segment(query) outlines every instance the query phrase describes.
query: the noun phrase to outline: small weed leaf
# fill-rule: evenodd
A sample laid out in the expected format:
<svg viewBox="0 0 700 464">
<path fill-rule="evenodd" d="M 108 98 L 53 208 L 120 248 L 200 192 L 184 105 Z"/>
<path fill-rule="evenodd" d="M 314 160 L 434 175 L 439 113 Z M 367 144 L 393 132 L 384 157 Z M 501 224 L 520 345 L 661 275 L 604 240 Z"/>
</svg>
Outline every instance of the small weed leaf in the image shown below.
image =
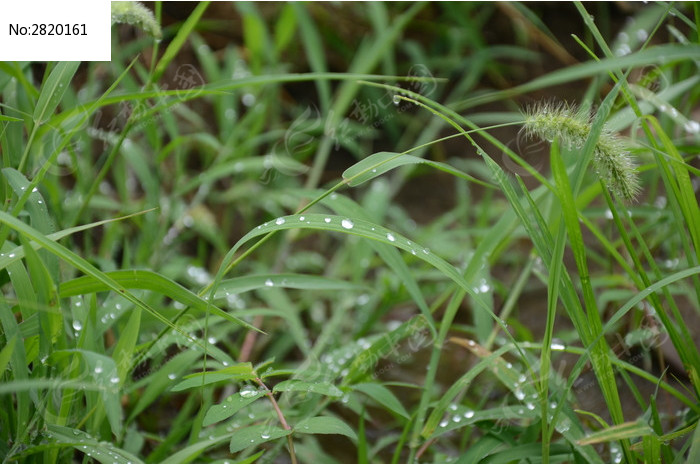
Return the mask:
<svg viewBox="0 0 700 464">
<path fill-rule="evenodd" d="M 571 105 L 564 103 L 541 103 L 526 109 L 524 130 L 528 137 L 537 137 L 551 142 L 558 138 L 562 144 L 570 149 L 579 149 L 583 147 L 589 135 L 592 122 L 589 114 Z M 593 162 L 595 171 L 607 188 L 617 196 L 625 201 L 630 202 L 634 200 L 640 189 L 635 165 L 620 138 L 608 129 L 604 127 L 595 146 Z"/>
<path fill-rule="evenodd" d="M 327 416 L 320 416 L 305 420 L 296 425 L 294 429 L 295 433 L 314 434 L 337 434 L 344 435 L 355 441 L 357 440 L 357 435 L 347 424 L 338 418 Z"/>
</svg>

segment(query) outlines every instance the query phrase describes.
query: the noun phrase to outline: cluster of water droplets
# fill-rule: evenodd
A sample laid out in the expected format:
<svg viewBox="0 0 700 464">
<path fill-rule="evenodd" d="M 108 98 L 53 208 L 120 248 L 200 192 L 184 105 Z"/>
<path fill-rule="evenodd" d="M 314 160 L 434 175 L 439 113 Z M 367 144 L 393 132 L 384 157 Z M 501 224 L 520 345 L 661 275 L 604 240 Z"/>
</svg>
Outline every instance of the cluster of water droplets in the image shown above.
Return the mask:
<svg viewBox="0 0 700 464">
<path fill-rule="evenodd" d="M 211 276 L 207 270 L 202 267 L 196 266 L 188 266 L 186 271 L 188 278 L 198 285 L 203 286 L 210 284 L 213 280 Z"/>
<path fill-rule="evenodd" d="M 76 448 L 82 452 L 87 456 L 93 458 L 99 462 L 108 462 L 110 461 L 128 464 L 132 464 L 131 461 L 125 460 L 122 454 L 118 453 L 112 444 L 106 441 L 97 442 L 92 436 L 80 430 L 74 429 L 71 433 L 76 437 L 78 445 Z"/>
<path fill-rule="evenodd" d="M 451 425 L 456 428 L 458 426 L 457 424 L 467 423 L 474 418 L 475 414 L 473 410 L 463 406 L 452 403 L 448 407 L 448 412 L 445 417 L 439 424 L 440 428 L 447 428 Z"/>
</svg>

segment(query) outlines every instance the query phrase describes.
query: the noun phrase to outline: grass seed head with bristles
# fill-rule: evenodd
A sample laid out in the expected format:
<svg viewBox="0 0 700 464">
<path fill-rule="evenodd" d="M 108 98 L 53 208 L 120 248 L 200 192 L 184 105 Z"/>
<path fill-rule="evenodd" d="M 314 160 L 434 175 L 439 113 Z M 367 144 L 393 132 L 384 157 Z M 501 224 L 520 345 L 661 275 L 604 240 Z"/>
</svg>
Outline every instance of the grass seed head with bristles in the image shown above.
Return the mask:
<svg viewBox="0 0 700 464">
<path fill-rule="evenodd" d="M 570 149 L 582 148 L 588 138 L 592 124 L 591 115 L 567 103 L 555 103 L 549 102 L 535 105 L 528 108 L 525 115 L 525 123 L 523 129 L 528 137 L 537 137 L 551 142 L 557 137 L 564 146 Z M 619 137 L 608 129 L 604 127 L 595 145 L 593 163 L 596 172 L 608 189 L 620 198 L 627 202 L 633 201 L 640 189 L 636 172 L 636 168 L 627 149 Z"/>
</svg>

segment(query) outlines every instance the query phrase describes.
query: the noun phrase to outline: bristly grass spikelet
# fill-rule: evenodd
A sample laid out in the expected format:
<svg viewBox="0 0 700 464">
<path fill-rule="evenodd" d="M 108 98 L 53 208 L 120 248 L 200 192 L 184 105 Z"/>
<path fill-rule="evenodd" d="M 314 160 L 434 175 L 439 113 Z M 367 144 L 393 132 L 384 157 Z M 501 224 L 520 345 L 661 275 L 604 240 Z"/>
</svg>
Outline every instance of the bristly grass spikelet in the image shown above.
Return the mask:
<svg viewBox="0 0 700 464">
<path fill-rule="evenodd" d="M 111 4 L 111 19 L 112 25 L 120 23 L 124 23 L 137 26 L 141 28 L 146 32 L 157 40 L 162 39 L 162 31 L 160 26 L 154 17 L 152 12 L 139 2 L 129 1 L 113 1 Z"/>
<path fill-rule="evenodd" d="M 546 102 L 529 107 L 526 111 L 525 122 L 523 129 L 528 137 L 537 137 L 551 142 L 557 137 L 564 146 L 570 149 L 579 149 L 583 147 L 589 135 L 592 123 L 592 119 L 590 114 L 570 104 Z M 594 168 L 606 187 L 617 196 L 627 202 L 633 201 L 640 190 L 635 164 L 632 160 L 629 152 L 620 138 L 604 126 L 594 150 Z"/>
</svg>

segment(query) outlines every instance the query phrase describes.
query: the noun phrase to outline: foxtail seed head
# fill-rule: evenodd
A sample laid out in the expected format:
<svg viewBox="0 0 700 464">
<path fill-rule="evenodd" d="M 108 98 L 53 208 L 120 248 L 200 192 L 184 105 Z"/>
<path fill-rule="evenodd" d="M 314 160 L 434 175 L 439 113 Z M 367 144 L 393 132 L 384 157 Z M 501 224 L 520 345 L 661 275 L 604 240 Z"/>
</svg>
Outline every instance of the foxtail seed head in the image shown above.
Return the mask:
<svg viewBox="0 0 700 464">
<path fill-rule="evenodd" d="M 566 103 L 541 103 L 527 109 L 523 129 L 528 137 L 537 137 L 551 142 L 557 137 L 564 146 L 570 149 L 579 149 L 583 147 L 589 135 L 592 122 L 590 114 Z M 595 146 L 593 160 L 594 167 L 597 174 L 609 190 L 619 197 L 628 202 L 633 201 L 640 189 L 636 172 L 636 166 L 632 160 L 629 152 L 619 137 L 608 129 L 604 127 Z"/>
</svg>

